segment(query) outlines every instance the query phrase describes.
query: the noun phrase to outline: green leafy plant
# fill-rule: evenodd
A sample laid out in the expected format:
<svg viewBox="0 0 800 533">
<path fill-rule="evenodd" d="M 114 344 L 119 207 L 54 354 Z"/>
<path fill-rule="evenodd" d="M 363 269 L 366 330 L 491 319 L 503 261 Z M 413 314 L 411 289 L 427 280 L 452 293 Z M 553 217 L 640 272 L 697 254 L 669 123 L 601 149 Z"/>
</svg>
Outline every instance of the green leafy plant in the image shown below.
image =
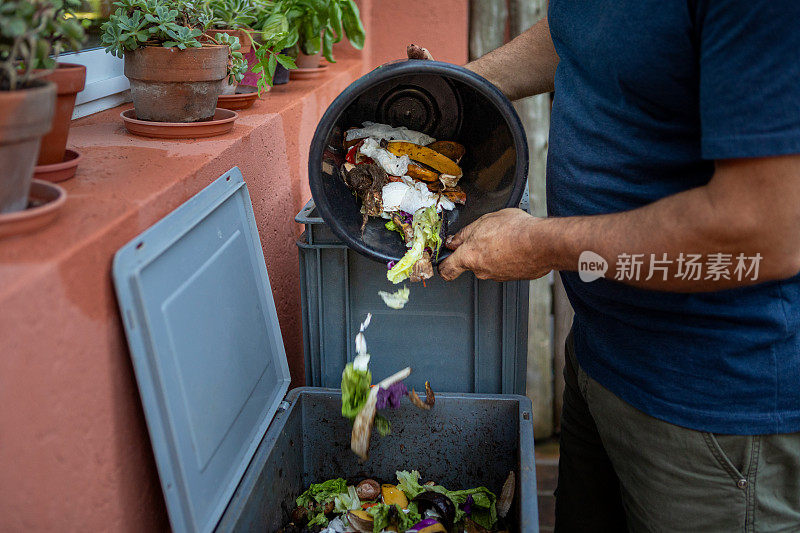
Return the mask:
<svg viewBox="0 0 800 533">
<path fill-rule="evenodd" d="M 245 29 L 251 27 L 257 20 L 257 6 L 250 0 L 208 0 L 207 7 L 213 19 L 212 27 L 223 29 Z"/>
<path fill-rule="evenodd" d="M 38 76 L 44 73 L 35 73 L 33 69 L 45 69 L 45 72 L 54 68 L 59 54 L 66 48 L 78 48 L 85 39 L 85 33 L 77 19 L 73 15 L 73 11 L 80 6 L 80 0 L 0 0 L 0 90 L 15 90 L 27 87 Z"/>
<path fill-rule="evenodd" d="M 238 37 L 224 34 L 219 34 L 213 37 L 203 34 L 215 21 L 213 14 L 204 2 L 188 0 L 120 0 L 114 3 L 117 9 L 102 27 L 103 33 L 101 41 L 107 52 L 118 57 L 123 57 L 125 53 L 147 46 L 159 46 L 182 49 L 202 47 L 204 43 L 209 44 L 225 45 L 229 46 L 228 67 L 228 81 L 232 84 L 242 80 L 247 69 L 247 63 L 240 52 L 241 46 Z"/>
<path fill-rule="evenodd" d="M 354 0 L 275 0 L 268 4 L 268 9 L 264 10 L 255 27 L 261 30 L 267 36 L 278 27 L 286 33 L 285 46 L 291 49 L 289 53 L 295 57 L 301 52 L 308 55 L 315 55 L 321 51 L 327 61 L 334 63 L 333 45 L 346 36 L 353 47 L 363 49 L 365 34 L 358 7 Z"/>
</svg>

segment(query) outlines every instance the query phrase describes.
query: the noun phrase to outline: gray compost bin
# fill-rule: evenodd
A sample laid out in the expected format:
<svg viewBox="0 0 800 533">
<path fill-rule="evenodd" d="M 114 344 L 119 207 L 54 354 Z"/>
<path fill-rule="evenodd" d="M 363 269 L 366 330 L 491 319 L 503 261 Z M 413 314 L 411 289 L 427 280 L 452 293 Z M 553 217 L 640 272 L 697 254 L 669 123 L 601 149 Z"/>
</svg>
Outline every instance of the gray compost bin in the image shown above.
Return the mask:
<svg viewBox="0 0 800 533">
<path fill-rule="evenodd" d="M 478 279 L 469 271 L 452 282 L 445 282 L 437 276 L 423 283 L 405 283 L 410 290 L 410 300 L 402 310 L 389 309 L 377 292 L 397 290 L 386 278 L 387 267 L 352 250 L 341 241 L 321 219 L 312 199 L 294 219 L 306 227 L 298 244 L 299 250 L 306 385 L 339 388 L 343 366 L 355 356 L 353 340 L 366 313 L 371 311 L 373 319 L 369 334 L 372 370 L 377 375 L 389 375 L 396 370 L 398 358 L 416 370 L 406 382 L 419 390 L 428 378 L 435 390 L 453 392 L 508 393 L 524 394 L 527 363 L 529 281 L 496 282 Z"/>
<path fill-rule="evenodd" d="M 388 482 L 399 469 L 418 469 L 425 477 L 452 487 L 486 486 L 498 494 L 509 469 L 518 473 L 512 516 L 514 530 L 527 533 L 538 531 L 531 404 L 525 396 L 438 393 L 435 408 L 425 413 L 407 405 L 388 414 L 393 424 L 393 434 L 383 438 L 373 435 L 370 459 L 362 465 L 349 450 L 350 423 L 340 416 L 340 391 L 303 387 L 289 392 L 288 366 L 249 194 L 239 169 L 234 168 L 124 247 L 114 257 L 113 276 L 139 390 L 172 528 L 177 532 L 243 531 L 273 532 L 286 523 L 295 498 L 311 483 L 339 476 L 355 481 L 368 475 Z M 405 366 L 403 355 L 398 353 L 393 371 Z M 374 323 L 366 337 L 378 332 Z"/>
</svg>

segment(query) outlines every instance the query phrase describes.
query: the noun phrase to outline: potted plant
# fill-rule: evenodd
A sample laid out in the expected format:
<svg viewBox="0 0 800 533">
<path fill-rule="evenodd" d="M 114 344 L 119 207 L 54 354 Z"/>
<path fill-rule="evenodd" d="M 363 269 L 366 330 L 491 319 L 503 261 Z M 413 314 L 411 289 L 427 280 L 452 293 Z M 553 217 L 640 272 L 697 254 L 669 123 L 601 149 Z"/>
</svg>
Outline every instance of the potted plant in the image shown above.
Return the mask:
<svg viewBox="0 0 800 533">
<path fill-rule="evenodd" d="M 305 69 L 316 69 L 320 64 L 321 56 L 331 63 L 335 62 L 333 55 L 333 44 L 338 42 L 346 35 L 352 46 L 360 50 L 364 45 L 365 34 L 358 7 L 354 0 L 275 0 L 272 4 L 271 17 L 284 17 L 287 22 L 289 55 L 295 57 L 298 68 Z"/>
<path fill-rule="evenodd" d="M 208 14 L 211 20 L 210 28 L 206 29 L 204 35 L 213 38 L 223 33 L 238 37 L 240 44 L 240 52 L 244 55 L 251 51 L 253 43 L 250 27 L 256 20 L 256 6 L 249 0 L 210 0 L 207 4 Z M 226 85 L 223 94 L 234 94 L 239 80 L 233 80 L 234 82 Z"/>
<path fill-rule="evenodd" d="M 0 5 L 0 110 L 0 168 L 4 169 L 0 182 L 0 213 L 26 209 L 33 170 L 37 158 L 42 136 L 50 130 L 55 107 L 56 85 L 39 79 L 47 71 L 37 70 L 37 66 L 51 66 L 55 60 L 50 55 L 57 56 L 64 44 L 77 46 L 84 34 L 76 19 L 66 17 L 67 10 L 76 6 L 76 0 L 4 0 Z"/>
<path fill-rule="evenodd" d="M 238 37 L 222 33 L 201 42 L 200 38 L 214 21 L 203 4 L 193 0 L 121 0 L 115 3 L 118 9 L 103 26 L 102 42 L 107 52 L 125 59 L 124 71 L 130 82 L 132 98 L 137 119 L 158 122 L 196 122 L 208 120 L 214 116 L 217 100 L 226 84 L 240 81 L 248 67 L 242 56 Z"/>
</svg>

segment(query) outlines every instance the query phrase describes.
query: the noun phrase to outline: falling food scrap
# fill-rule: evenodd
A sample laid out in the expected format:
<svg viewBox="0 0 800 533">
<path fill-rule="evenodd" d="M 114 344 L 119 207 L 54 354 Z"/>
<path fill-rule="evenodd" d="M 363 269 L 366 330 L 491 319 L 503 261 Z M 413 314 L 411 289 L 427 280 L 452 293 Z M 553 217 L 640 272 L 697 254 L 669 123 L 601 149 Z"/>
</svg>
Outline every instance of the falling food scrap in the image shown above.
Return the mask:
<svg viewBox="0 0 800 533">
<path fill-rule="evenodd" d="M 410 289 L 405 286 L 392 293 L 385 291 L 378 291 L 379 295 L 387 306 L 393 309 L 403 309 L 409 299 L 410 293 Z"/>
</svg>

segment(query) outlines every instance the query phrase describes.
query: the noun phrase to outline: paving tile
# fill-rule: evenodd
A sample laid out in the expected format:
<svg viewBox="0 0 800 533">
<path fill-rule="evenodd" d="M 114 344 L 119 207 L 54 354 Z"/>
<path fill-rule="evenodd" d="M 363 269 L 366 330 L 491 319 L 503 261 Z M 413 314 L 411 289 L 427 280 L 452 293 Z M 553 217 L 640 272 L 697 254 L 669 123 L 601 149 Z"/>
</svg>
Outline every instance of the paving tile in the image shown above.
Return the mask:
<svg viewBox="0 0 800 533">
<path fill-rule="evenodd" d="M 538 498 L 538 503 L 539 521 L 540 527 L 554 527 L 555 521 L 555 498 L 552 496 L 546 496 L 540 495 Z"/>
<path fill-rule="evenodd" d="M 537 488 L 540 493 L 547 493 L 552 494 L 557 485 L 558 473 L 558 467 L 557 462 L 546 461 L 548 462 L 536 460 L 536 474 Z"/>
</svg>

